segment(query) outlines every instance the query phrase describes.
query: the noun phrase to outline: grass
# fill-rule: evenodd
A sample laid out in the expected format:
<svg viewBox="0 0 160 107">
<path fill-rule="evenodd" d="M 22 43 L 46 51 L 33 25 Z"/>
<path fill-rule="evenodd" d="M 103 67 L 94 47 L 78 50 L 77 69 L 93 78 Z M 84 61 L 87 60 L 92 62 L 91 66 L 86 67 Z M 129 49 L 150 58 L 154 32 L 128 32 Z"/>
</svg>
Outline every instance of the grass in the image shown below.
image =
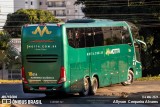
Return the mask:
<svg viewBox="0 0 160 107">
<path fill-rule="evenodd" d="M 144 77 L 136 79 L 138 81 L 145 81 L 156 80 L 160 80 L 160 76 L 156 76 L 150 77 L 152 76 L 146 76 L 148 77 Z"/>
</svg>

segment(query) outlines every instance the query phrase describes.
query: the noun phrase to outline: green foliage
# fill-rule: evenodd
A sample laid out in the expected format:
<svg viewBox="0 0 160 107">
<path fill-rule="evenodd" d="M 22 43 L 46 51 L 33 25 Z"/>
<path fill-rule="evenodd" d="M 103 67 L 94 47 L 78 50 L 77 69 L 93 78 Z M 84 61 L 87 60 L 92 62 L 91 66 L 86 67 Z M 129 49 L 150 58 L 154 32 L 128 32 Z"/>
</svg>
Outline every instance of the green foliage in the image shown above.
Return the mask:
<svg viewBox="0 0 160 107">
<path fill-rule="evenodd" d="M 8 33 L 1 31 L 0 32 L 0 50 L 5 50 L 9 47 L 8 43 L 10 40 L 10 35 Z"/>
<path fill-rule="evenodd" d="M 15 64 L 16 62 L 19 66 L 21 61 L 19 58 L 15 58 L 17 59 L 14 58 L 19 56 L 20 58 L 20 54 L 18 52 L 13 46 L 10 42 L 10 36 L 7 32 L 1 31 L 0 34 L 0 69 L 3 69 L 1 68 L 3 63 L 6 63 L 8 68 L 10 65 L 10 68 L 13 64 L 14 63 Z"/>
<path fill-rule="evenodd" d="M 8 14 L 6 23 L 5 24 L 4 29 L 13 37 L 20 37 L 21 31 L 21 26 L 25 24 L 31 24 L 46 23 L 51 23 L 60 22 L 60 20 L 55 18 L 52 14 L 51 12 L 43 10 L 29 9 L 25 10 L 27 9 L 21 9 L 17 10 L 15 13 L 9 14 Z"/>
<path fill-rule="evenodd" d="M 95 0 L 76 0 L 78 1 L 74 4 L 81 4 L 85 5 L 82 10 L 85 14 L 85 16 L 90 18 L 107 19 L 120 20 L 129 21 L 134 23 L 138 25 L 136 26 L 143 27 L 150 27 L 157 26 L 156 23 L 159 23 L 160 19 L 160 6 L 158 5 L 159 1 L 160 0 L 153 0 L 155 1 L 147 0 L 113 0 L 99 0 L 101 1 Z"/>
<path fill-rule="evenodd" d="M 149 75 L 146 77 L 135 79 L 138 81 L 148 81 L 155 80 L 153 81 L 157 80 L 160 80 L 160 76 L 153 76 Z"/>
<path fill-rule="evenodd" d="M 146 43 L 148 46 L 149 47 L 152 46 L 154 41 L 154 37 L 150 35 L 146 37 Z M 150 46 L 149 46 L 149 45 L 150 45 Z"/>
</svg>

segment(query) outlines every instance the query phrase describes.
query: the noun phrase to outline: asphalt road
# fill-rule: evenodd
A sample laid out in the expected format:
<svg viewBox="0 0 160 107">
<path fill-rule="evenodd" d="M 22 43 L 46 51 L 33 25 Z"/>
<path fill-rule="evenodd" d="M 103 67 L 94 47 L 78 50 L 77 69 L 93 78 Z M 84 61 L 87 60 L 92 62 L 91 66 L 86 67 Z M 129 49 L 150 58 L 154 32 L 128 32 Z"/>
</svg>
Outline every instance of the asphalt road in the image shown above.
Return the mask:
<svg viewBox="0 0 160 107">
<path fill-rule="evenodd" d="M 27 104 L 23 105 L 15 104 L 11 107 L 45 107 L 51 107 L 56 106 L 61 107 L 65 106 L 66 107 L 75 107 L 73 106 L 80 107 L 100 107 L 98 106 L 107 107 L 132 107 L 160 107 L 160 81 L 135 81 L 132 85 L 128 86 L 123 86 L 120 84 L 113 85 L 106 87 L 98 89 L 97 94 L 94 96 L 82 97 L 78 96 L 78 94 L 66 96 L 61 98 L 57 98 L 57 96 L 49 97 L 49 98 L 44 96 L 46 95 L 42 94 L 27 94 L 23 93 L 21 84 L 0 84 L 0 96 L 1 98 L 5 96 L 15 96 L 18 98 L 25 100 L 38 100 L 36 101 L 42 100 L 42 102 L 53 103 L 54 104 L 45 104 L 43 103 L 43 105 L 32 105 L 34 104 L 28 105 Z M 146 100 L 150 100 L 154 102 L 155 103 L 151 104 L 145 103 Z M 121 104 L 126 101 L 129 104 Z M 4 105 L 0 105 L 0 107 L 4 107 Z M 139 101 L 142 100 L 144 101 L 144 103 Z M 157 100 L 159 104 L 154 104 L 157 103 Z M 112 104 L 113 102 L 114 100 L 114 104 Z M 117 104 L 119 102 L 120 104 Z M 137 103 L 136 105 L 134 104 Z"/>
</svg>

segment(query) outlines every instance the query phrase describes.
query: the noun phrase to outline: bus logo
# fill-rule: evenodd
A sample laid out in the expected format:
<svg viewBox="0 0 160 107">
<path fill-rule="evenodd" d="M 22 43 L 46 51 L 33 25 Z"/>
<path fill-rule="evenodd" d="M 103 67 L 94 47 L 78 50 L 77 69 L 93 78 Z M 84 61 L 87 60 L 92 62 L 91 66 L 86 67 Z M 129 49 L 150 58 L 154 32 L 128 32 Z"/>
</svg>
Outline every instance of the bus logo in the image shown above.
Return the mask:
<svg viewBox="0 0 160 107">
<path fill-rule="evenodd" d="M 114 49 L 111 49 L 113 50 L 107 49 L 106 50 L 106 55 L 115 54 L 116 54 L 120 53 L 120 49 L 118 48 Z"/>
<path fill-rule="evenodd" d="M 38 26 L 35 31 L 32 31 L 32 35 L 33 33 L 34 35 L 38 33 L 39 33 L 39 34 L 41 37 L 45 34 L 43 33 L 49 34 L 53 33 L 47 29 L 49 28 L 46 27 L 46 26 L 41 30 L 39 26 Z"/>
<path fill-rule="evenodd" d="M 106 51 L 106 55 L 110 55 L 111 53 L 110 49 L 107 49 Z"/>
</svg>

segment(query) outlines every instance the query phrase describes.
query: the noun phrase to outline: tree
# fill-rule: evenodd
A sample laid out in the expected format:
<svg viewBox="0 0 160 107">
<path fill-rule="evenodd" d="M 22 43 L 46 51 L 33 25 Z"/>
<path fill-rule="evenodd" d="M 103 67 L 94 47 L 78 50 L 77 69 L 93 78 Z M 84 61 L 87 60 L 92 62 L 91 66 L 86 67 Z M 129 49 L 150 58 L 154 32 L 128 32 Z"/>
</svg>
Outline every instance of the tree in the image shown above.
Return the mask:
<svg viewBox="0 0 160 107">
<path fill-rule="evenodd" d="M 145 26 L 151 23 L 155 23 L 154 24 L 160 20 L 160 5 L 159 7 L 160 1 L 158 0 L 153 0 L 155 1 L 149 0 L 99 0 L 101 1 L 93 0 L 77 0 L 76 4 L 81 4 L 85 5 L 82 10 L 85 14 L 86 17 L 93 18 L 109 19 L 118 20 L 125 20 L 133 22 L 139 24 L 144 23 L 142 24 L 146 24 L 142 26 Z"/>
<path fill-rule="evenodd" d="M 21 31 L 21 26 L 25 24 L 31 24 L 46 23 L 51 23 L 60 22 L 60 20 L 54 17 L 51 12 L 43 10 L 29 9 L 25 10 L 27 9 L 21 9 L 17 10 L 15 13 L 9 14 L 7 16 L 7 20 L 4 26 L 4 30 L 6 30 L 11 36 L 12 37 L 20 37 Z"/>
<path fill-rule="evenodd" d="M 19 52 L 16 50 L 10 42 L 10 36 L 7 32 L 1 31 L 0 32 L 0 67 L 2 70 L 1 66 L 2 68 L 3 64 L 7 64 L 9 66 L 10 64 L 11 66 L 13 62 L 15 62 L 20 63 L 20 59 L 15 58 L 18 56 L 20 56 Z"/>
</svg>

